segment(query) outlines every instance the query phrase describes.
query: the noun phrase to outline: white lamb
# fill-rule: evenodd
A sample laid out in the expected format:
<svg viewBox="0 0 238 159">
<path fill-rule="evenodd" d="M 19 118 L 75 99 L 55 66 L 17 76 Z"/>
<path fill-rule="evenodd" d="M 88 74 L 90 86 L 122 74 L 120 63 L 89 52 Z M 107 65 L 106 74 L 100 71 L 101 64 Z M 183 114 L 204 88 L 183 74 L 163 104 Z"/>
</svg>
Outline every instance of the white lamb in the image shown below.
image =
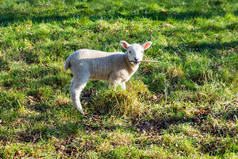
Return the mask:
<svg viewBox="0 0 238 159">
<path fill-rule="evenodd" d="M 151 46 L 152 42 L 147 42 L 142 45 L 138 44 L 131 44 L 131 45 L 124 41 L 119 42 L 123 48 L 127 50 L 126 53 L 117 52 L 111 53 L 94 50 L 82 49 L 75 52 L 70 55 L 66 60 L 64 67 L 66 71 L 69 67 L 72 70 L 73 77 L 70 88 L 72 102 L 83 115 L 83 111 L 82 106 L 80 102 L 80 96 L 82 91 L 86 85 L 89 79 L 108 80 L 111 86 L 114 86 L 114 88 L 119 85 L 124 89 L 127 89 L 125 84 L 137 70 L 139 66 L 139 64 L 143 57 L 144 50 L 148 49 Z"/>
</svg>

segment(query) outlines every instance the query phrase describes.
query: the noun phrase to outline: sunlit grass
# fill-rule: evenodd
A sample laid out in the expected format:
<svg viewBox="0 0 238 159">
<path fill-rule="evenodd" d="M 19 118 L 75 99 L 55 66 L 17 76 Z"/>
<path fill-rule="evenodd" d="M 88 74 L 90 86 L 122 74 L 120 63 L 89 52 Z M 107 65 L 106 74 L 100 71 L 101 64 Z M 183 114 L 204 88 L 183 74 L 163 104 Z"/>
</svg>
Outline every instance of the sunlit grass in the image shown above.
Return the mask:
<svg viewBox="0 0 238 159">
<path fill-rule="evenodd" d="M 148 1 L 102 0 L 79 1 L 75 0 L 52 0 L 1 0 L 0 5 L 0 158 L 111 158 L 237 158 L 238 150 L 238 124 L 237 120 L 238 114 L 238 26 L 238 3 L 234 0 L 208 0 L 178 1 L 152 0 Z M 82 102 L 86 115 L 82 116 L 71 103 L 69 89 L 72 76 L 70 71 L 65 71 L 63 67 L 65 59 L 73 52 L 81 48 L 86 48 L 105 51 L 124 51 L 119 44 L 119 40 L 125 40 L 131 43 L 142 43 L 149 40 L 153 42 L 152 47 L 145 52 L 145 59 L 159 60 L 159 64 L 141 64 L 138 71 L 127 84 L 127 91 L 120 90 L 113 91 L 105 81 L 90 81 L 82 94 Z"/>
</svg>

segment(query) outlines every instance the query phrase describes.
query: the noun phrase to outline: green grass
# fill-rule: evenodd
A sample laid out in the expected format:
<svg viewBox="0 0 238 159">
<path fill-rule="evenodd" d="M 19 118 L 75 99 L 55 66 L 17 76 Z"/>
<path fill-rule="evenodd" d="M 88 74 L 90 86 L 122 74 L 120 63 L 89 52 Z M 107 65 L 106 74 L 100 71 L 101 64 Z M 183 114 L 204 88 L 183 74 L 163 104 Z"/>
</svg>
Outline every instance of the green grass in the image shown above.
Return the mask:
<svg viewBox="0 0 238 159">
<path fill-rule="evenodd" d="M 238 31 L 238 3 L 234 0 L 170 0 L 142 0 L 136 1 L 112 0 L 0 0 L 0 158 L 128 158 L 238 158 L 238 152 Z M 90 81 L 84 91 L 82 97 L 82 102 L 86 115 L 82 116 L 72 105 L 69 93 L 69 87 L 72 76 L 69 71 L 65 72 L 63 68 L 65 59 L 73 52 L 81 48 L 86 48 L 107 51 L 123 51 L 119 44 L 119 40 L 125 40 L 131 43 L 142 43 L 149 40 L 153 42 L 152 46 L 145 54 L 145 59 L 160 60 L 159 64 L 142 64 L 137 72 L 127 84 L 127 91 L 117 90 L 116 92 L 108 89 L 108 82 L 98 81 Z"/>
</svg>

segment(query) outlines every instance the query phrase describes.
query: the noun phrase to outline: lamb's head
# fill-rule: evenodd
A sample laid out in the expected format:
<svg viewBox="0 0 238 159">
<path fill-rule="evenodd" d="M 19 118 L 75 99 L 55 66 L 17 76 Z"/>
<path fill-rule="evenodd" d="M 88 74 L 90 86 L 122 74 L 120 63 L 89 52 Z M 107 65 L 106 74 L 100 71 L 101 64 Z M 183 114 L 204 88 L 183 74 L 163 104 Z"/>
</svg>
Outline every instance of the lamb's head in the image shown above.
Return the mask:
<svg viewBox="0 0 238 159">
<path fill-rule="evenodd" d="M 125 41 L 120 41 L 120 43 L 123 48 L 127 50 L 127 52 L 126 52 L 129 62 L 133 63 L 134 64 L 139 64 L 139 63 L 143 58 L 144 50 L 146 50 L 151 46 L 152 42 L 150 42 L 150 41 L 143 44 L 144 45 L 138 44 L 129 44 Z"/>
</svg>

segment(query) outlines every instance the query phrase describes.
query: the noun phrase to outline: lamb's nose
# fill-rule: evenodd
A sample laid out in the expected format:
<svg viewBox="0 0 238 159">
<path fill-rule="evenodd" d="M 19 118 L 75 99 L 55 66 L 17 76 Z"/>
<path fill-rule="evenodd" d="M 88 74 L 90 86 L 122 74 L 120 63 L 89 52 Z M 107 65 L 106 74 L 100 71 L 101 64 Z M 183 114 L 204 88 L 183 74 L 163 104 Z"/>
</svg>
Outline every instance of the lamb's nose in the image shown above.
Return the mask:
<svg viewBox="0 0 238 159">
<path fill-rule="evenodd" d="M 134 57 L 135 61 L 136 62 L 140 59 L 135 58 Z"/>
</svg>

